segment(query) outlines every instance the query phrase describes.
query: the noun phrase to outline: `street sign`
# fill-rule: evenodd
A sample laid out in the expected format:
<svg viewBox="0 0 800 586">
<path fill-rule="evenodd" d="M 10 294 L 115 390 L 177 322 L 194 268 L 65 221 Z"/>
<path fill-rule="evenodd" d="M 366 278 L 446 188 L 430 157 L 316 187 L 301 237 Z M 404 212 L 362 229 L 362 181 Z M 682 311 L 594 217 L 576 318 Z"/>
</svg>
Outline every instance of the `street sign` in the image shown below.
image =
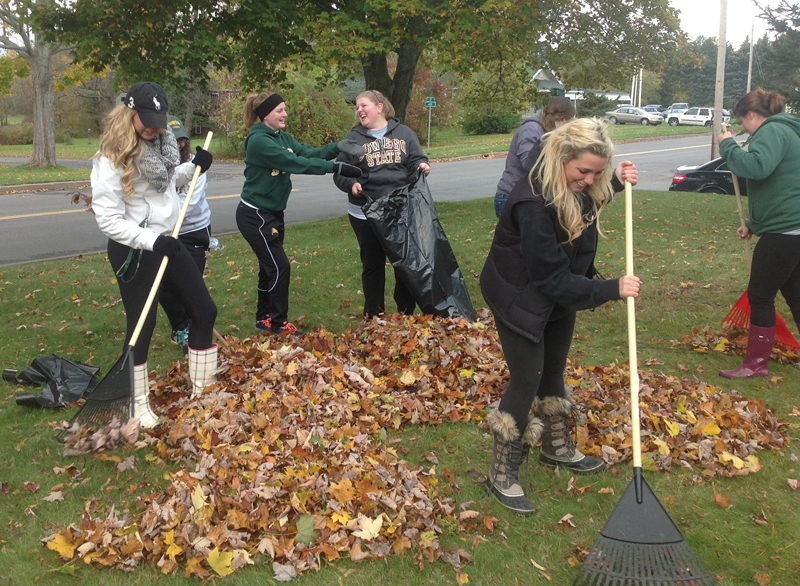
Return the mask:
<svg viewBox="0 0 800 586">
<path fill-rule="evenodd" d="M 425 107 L 436 107 L 436 102 L 435 97 L 426 97 L 425 102 Z"/>
</svg>

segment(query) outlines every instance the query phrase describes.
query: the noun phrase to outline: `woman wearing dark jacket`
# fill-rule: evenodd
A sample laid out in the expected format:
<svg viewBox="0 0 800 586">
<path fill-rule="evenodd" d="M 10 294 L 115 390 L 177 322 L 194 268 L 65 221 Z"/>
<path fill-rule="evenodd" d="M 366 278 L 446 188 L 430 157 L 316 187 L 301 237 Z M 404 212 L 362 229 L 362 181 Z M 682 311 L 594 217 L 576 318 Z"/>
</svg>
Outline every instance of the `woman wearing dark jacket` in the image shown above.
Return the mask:
<svg viewBox="0 0 800 586">
<path fill-rule="evenodd" d="M 759 89 L 744 96 L 734 107 L 734 113 L 751 137 L 747 152 L 740 148 L 729 132 L 720 136 L 720 153 L 730 170 L 747 181 L 749 219 L 745 228 L 739 228 L 737 232 L 741 238 L 751 238 L 753 234 L 761 237 L 754 249 L 748 292 L 751 308 L 751 321 L 746 359 L 738 369 L 720 371 L 720 375 L 727 378 L 748 378 L 768 375 L 768 361 L 774 342 L 776 320 L 775 311 L 775 299 L 779 290 L 783 295 L 800 329 L 800 170 L 800 120 L 784 112 L 784 98 L 779 94 Z"/>
<path fill-rule="evenodd" d="M 637 295 L 642 281 L 632 275 L 608 281 L 592 279 L 599 230 L 598 215 L 625 180 L 636 185 L 638 172 L 632 162 L 621 162 L 614 171 L 612 165 L 613 146 L 605 122 L 596 118 L 576 120 L 548 134 L 539 165 L 512 190 L 498 225 L 480 281 L 483 295 L 493 313 L 510 374 L 510 382 L 497 408 L 488 414 L 487 421 L 494 437 L 494 458 L 486 486 L 501 504 L 525 516 L 535 510 L 519 484 L 519 467 L 530 449 L 542 438 L 540 460 L 546 464 L 565 466 L 574 472 L 593 472 L 603 468 L 602 460 L 581 454 L 570 439 L 567 417 L 574 405 L 564 386 L 564 371 L 578 310 L 596 307 L 608 301 Z M 528 418 L 532 405 L 536 415 Z"/>
<path fill-rule="evenodd" d="M 290 275 L 290 262 L 284 250 L 284 211 L 292 188 L 291 173 L 323 175 L 327 173 L 351 177 L 360 177 L 360 170 L 345 163 L 335 163 L 331 160 L 344 149 L 356 155 L 365 153 L 360 145 L 345 140 L 318 148 L 296 141 L 291 135 L 283 131 L 287 115 L 285 102 L 279 94 L 268 92 L 248 95 L 245 106 L 245 123 L 250 130 L 245 141 L 245 180 L 236 214 L 237 226 L 255 253 L 259 261 L 258 294 L 255 329 L 276 334 L 295 334 L 298 330 L 288 319 L 288 306 Z"/>
<path fill-rule="evenodd" d="M 366 152 L 364 156 L 357 157 L 347 153 L 341 153 L 336 160 L 358 166 L 363 172 L 364 179 L 341 176 L 333 176 L 337 187 L 348 194 L 348 215 L 360 247 L 360 255 L 362 263 L 362 285 L 364 293 L 364 315 L 369 318 L 385 312 L 385 273 L 386 255 L 381 244 L 362 211 L 362 206 L 368 203 L 367 197 L 377 199 L 412 182 L 417 169 L 428 175 L 430 167 L 415 132 L 394 118 L 394 109 L 388 99 L 379 92 L 370 90 L 361 93 L 357 98 L 357 113 L 360 123 L 347 135 L 346 140 L 363 145 Z M 400 313 L 412 314 L 416 306 L 416 300 L 397 275 L 393 296 Z"/>
<path fill-rule="evenodd" d="M 509 194 L 519 180 L 528 175 L 535 164 L 542 149 L 542 137 L 544 133 L 550 132 L 573 119 L 576 113 L 575 107 L 568 98 L 557 97 L 551 99 L 546 105 L 542 116 L 537 115 L 524 119 L 512 139 L 507 157 L 504 171 L 498 184 L 494 201 L 495 213 L 499 219 L 504 206 Z"/>
</svg>

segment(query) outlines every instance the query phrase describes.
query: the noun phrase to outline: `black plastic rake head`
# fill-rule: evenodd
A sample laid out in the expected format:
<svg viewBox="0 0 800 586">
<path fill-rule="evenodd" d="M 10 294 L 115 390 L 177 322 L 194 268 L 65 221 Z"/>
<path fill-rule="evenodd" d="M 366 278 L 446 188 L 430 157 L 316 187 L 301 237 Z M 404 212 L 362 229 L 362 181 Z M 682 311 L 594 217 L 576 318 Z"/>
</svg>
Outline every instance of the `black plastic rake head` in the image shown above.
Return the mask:
<svg viewBox="0 0 800 586">
<path fill-rule="evenodd" d="M 86 399 L 82 406 L 69 422 L 70 428 L 76 421 L 82 425 L 97 428 L 107 425 L 116 417 L 118 421 L 125 422 L 133 416 L 134 394 L 134 369 L 133 346 L 127 346 L 126 350 Z M 67 430 L 60 430 L 56 436 L 59 441 L 65 441 L 67 434 Z"/>
<path fill-rule="evenodd" d="M 665 586 L 677 584 L 687 586 L 716 586 L 717 582 L 708 573 L 685 541 L 681 533 L 641 474 L 641 468 L 634 468 L 634 477 L 605 525 L 583 565 L 573 586 Z"/>
</svg>

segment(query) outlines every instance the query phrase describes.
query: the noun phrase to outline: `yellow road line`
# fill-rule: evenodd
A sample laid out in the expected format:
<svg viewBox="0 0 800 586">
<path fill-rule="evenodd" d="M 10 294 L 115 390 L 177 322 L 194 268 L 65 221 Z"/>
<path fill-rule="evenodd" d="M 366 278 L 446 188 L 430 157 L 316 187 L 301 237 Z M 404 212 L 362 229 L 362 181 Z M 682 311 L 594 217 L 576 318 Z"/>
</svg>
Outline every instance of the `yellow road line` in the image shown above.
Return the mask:
<svg viewBox="0 0 800 586">
<path fill-rule="evenodd" d="M 75 209 L 73 210 L 67 210 L 59 211 L 28 214 L 11 216 L 0 216 L 0 220 L 9 220 L 36 217 L 46 216 L 53 215 L 68 214 L 81 212 L 86 213 L 87 209 Z"/>
<path fill-rule="evenodd" d="M 619 156 L 628 156 L 648 154 L 665 152 L 672 151 L 692 149 L 701 148 L 710 148 L 710 144 L 704 144 L 702 145 L 690 146 L 656 150 L 639 152 L 631 153 L 619 153 Z"/>
</svg>

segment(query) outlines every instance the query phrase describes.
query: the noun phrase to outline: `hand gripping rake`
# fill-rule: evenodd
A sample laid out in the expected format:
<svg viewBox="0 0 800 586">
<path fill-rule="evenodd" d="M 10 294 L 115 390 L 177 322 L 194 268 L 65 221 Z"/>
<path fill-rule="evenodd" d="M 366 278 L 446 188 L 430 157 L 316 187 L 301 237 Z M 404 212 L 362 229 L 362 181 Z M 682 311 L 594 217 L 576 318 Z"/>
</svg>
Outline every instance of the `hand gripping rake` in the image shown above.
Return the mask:
<svg viewBox="0 0 800 586">
<path fill-rule="evenodd" d="M 170 257 L 164 256 L 133 333 L 124 352 L 87 398 L 83 405 L 70 421 L 70 426 L 76 421 L 99 428 L 107 424 L 115 417 L 123 424 L 133 415 L 134 393 L 134 348 L 156 295 L 168 263 Z M 195 170 L 183 205 L 172 233 L 172 237 L 177 238 L 201 171 L 199 166 Z M 208 132 L 203 148 L 208 151 L 213 133 Z M 67 432 L 59 432 L 58 439 L 63 440 Z"/>
<path fill-rule="evenodd" d="M 723 326 L 727 329 L 734 325 L 749 330 L 751 310 L 747 288 L 741 296 L 721 322 Z M 789 329 L 783 317 L 776 311 L 776 317 L 775 338 L 778 343 L 800 351 L 800 344 Z M 731 171 L 741 227 L 745 229 L 746 225 L 738 177 Z M 752 264 L 751 251 L 748 239 L 743 239 L 745 254 L 749 270 Z M 726 129 L 723 124 L 723 133 Z"/>
<path fill-rule="evenodd" d="M 689 586 L 713 586 L 718 583 L 707 573 L 642 475 L 640 427 L 638 394 L 639 390 L 635 329 L 635 311 L 634 298 L 627 297 L 628 334 L 634 474 L 631 482 L 602 530 L 581 569 L 574 586 L 647 586 L 679 584 Z M 632 209 L 632 192 L 630 184 L 625 182 L 626 274 L 633 275 Z"/>
</svg>

